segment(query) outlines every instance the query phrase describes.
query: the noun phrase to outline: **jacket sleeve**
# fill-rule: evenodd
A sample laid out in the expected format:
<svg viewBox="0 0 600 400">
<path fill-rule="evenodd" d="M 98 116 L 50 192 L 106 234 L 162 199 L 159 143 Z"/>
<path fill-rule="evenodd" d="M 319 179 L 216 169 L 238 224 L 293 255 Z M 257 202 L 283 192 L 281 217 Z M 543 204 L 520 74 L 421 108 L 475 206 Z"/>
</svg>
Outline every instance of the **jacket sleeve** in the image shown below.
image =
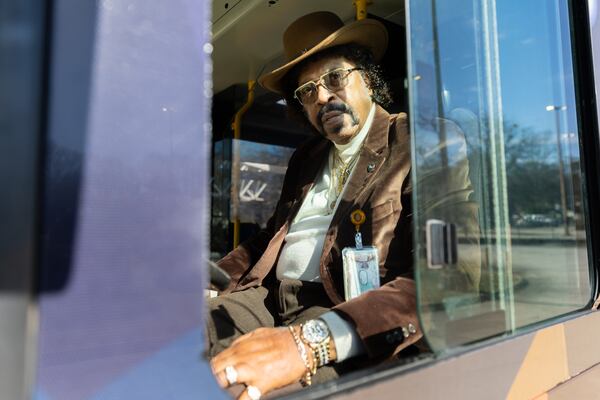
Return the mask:
<svg viewBox="0 0 600 400">
<path fill-rule="evenodd" d="M 438 158 L 441 152 L 450 157 L 444 167 L 430 168 L 426 157 L 419 160 L 427 166 L 419 170 L 417 183 L 412 185 L 417 192 L 417 203 L 413 207 L 418 217 L 414 221 L 411 213 L 400 218 L 397 229 L 410 229 L 414 222 L 420 249 L 425 243 L 425 224 L 428 219 L 439 219 L 457 224 L 462 243 L 467 243 L 468 250 L 460 252 L 458 264 L 442 272 L 448 276 L 430 275 L 424 281 L 422 273 L 418 294 L 415 282 L 410 275 L 398 275 L 378 289 L 367 292 L 356 298 L 338 305 L 333 310 L 355 327 L 371 359 L 383 359 L 391 357 L 410 345 L 427 346 L 423 341 L 419 342 L 423 335 L 422 319 L 425 329 L 432 329 L 432 322 L 417 313 L 417 295 L 423 312 L 429 305 L 439 309 L 445 294 L 450 290 L 458 293 L 477 294 L 480 274 L 479 233 L 478 210 L 477 203 L 471 200 L 473 191 L 469 177 L 469 168 L 464 135 L 457 126 L 450 121 L 440 119 L 438 127 L 445 130 L 447 140 L 426 153 L 427 157 Z M 418 263 L 414 268 L 428 269 L 423 263 L 424 256 L 415 253 L 413 263 Z M 403 192 L 403 201 L 407 201 L 405 197 Z M 461 251 L 466 247 L 461 245 Z"/>
<path fill-rule="evenodd" d="M 414 280 L 400 277 L 384 285 L 378 289 L 367 292 L 356 298 L 338 305 L 332 309 L 345 319 L 355 326 L 357 334 L 359 335 L 370 358 L 389 358 L 403 349 L 417 342 L 422 336 L 418 320 L 416 306 L 416 289 Z"/>
<path fill-rule="evenodd" d="M 217 265 L 230 275 L 231 279 L 229 286 L 224 292 L 230 292 L 252 267 L 262 255 L 274 234 L 275 230 L 274 228 L 277 212 L 280 207 L 281 199 L 277 205 L 274 213 L 268 221 L 266 227 L 242 243 L 217 262 Z"/>
</svg>

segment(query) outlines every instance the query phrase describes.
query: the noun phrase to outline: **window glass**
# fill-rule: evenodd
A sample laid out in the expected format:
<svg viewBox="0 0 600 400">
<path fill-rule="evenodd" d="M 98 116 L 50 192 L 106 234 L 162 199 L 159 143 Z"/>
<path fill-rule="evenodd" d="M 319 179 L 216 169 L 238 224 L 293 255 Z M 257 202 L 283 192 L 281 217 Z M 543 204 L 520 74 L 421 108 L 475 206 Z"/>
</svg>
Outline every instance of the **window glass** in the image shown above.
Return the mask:
<svg viewBox="0 0 600 400">
<path fill-rule="evenodd" d="M 413 169 L 416 247 L 415 257 L 421 319 L 429 344 L 437 351 L 501 333 L 579 309 L 589 302 L 591 293 L 586 237 L 576 104 L 574 91 L 567 1 L 461 0 L 452 2 L 411 0 L 409 4 L 410 92 L 410 110 L 413 139 Z"/>
<path fill-rule="evenodd" d="M 212 232 L 211 236 L 212 258 L 218 259 L 224 256 L 233 246 L 232 238 L 233 224 L 239 224 L 240 234 L 242 240 L 264 228 L 275 209 L 280 193 L 288 162 L 295 148 L 293 148 L 243 140 L 225 139 L 215 143 L 213 160 L 214 170 L 214 175 L 212 187 Z M 232 196 L 233 191 L 237 192 L 237 196 Z"/>
</svg>

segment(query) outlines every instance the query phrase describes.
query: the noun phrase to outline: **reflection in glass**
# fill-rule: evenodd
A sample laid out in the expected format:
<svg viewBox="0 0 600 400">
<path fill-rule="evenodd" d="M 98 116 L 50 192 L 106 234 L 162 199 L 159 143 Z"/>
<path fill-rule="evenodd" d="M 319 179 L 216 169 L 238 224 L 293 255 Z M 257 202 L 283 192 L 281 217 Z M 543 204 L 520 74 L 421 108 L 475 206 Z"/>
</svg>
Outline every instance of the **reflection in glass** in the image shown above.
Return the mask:
<svg viewBox="0 0 600 400">
<path fill-rule="evenodd" d="M 212 259 L 219 259 L 232 249 L 231 232 L 235 214 L 240 220 L 242 239 L 265 227 L 267 222 L 274 210 L 279 197 L 288 162 L 294 149 L 286 147 L 241 140 L 224 139 L 215 143 L 213 161 L 213 168 L 211 233 Z M 231 200 L 232 178 L 232 163 L 234 159 L 239 161 L 238 172 L 239 182 L 235 185 L 238 189 L 237 199 Z M 239 157 L 232 157 L 235 153 Z"/>
<path fill-rule="evenodd" d="M 515 329 L 581 308 L 589 301 L 591 291 L 588 266 L 577 121 L 567 1 L 530 1 L 459 0 L 455 2 L 411 0 L 409 4 L 411 67 L 410 89 L 414 152 L 413 180 L 415 188 L 416 251 L 415 256 L 421 315 L 429 344 L 437 351 Z M 433 245 L 426 224 L 431 218 L 456 226 L 458 261 L 433 270 L 424 250 Z M 441 185 L 431 179 L 436 176 L 454 177 L 462 173 L 461 163 L 466 164 L 467 180 L 446 179 Z M 444 199 L 444 207 L 432 207 L 436 199 Z M 452 198 L 458 193 L 468 193 L 468 197 Z M 467 217 L 475 206 L 475 218 Z M 456 152 L 462 146 L 465 153 Z"/>
</svg>

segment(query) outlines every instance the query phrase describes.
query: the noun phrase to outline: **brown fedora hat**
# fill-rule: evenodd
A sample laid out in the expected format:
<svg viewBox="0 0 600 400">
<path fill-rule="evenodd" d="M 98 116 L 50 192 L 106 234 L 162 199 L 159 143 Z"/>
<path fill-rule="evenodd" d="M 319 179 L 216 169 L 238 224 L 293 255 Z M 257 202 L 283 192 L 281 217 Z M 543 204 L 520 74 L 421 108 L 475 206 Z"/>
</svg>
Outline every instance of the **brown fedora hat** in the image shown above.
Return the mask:
<svg viewBox="0 0 600 400">
<path fill-rule="evenodd" d="M 338 16 L 330 12 L 315 12 L 301 17 L 292 23 L 285 31 L 283 37 L 283 46 L 287 63 L 275 70 L 259 77 L 258 82 L 267 89 L 279 93 L 283 93 L 282 80 L 293 66 L 324 49 L 339 45 L 353 43 L 361 45 L 370 49 L 376 61 L 380 60 L 387 48 L 388 36 L 386 28 L 378 21 L 371 19 L 364 19 L 345 25 Z"/>
</svg>

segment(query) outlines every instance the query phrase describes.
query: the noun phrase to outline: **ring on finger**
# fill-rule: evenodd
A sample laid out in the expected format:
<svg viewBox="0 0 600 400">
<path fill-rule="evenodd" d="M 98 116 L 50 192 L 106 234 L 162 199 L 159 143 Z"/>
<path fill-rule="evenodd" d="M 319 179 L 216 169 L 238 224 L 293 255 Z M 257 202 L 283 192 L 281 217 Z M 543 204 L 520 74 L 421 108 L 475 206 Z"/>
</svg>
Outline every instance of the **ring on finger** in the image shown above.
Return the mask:
<svg viewBox="0 0 600 400">
<path fill-rule="evenodd" d="M 225 374 L 227 382 L 228 382 L 229 386 L 234 385 L 237 381 L 238 377 L 238 373 L 236 369 L 232 366 L 229 366 L 225 367 Z"/>
<path fill-rule="evenodd" d="M 251 385 L 248 385 L 247 388 L 247 393 L 250 399 L 253 400 L 260 400 L 260 399 L 262 395 L 261 391 L 255 386 Z"/>
</svg>

